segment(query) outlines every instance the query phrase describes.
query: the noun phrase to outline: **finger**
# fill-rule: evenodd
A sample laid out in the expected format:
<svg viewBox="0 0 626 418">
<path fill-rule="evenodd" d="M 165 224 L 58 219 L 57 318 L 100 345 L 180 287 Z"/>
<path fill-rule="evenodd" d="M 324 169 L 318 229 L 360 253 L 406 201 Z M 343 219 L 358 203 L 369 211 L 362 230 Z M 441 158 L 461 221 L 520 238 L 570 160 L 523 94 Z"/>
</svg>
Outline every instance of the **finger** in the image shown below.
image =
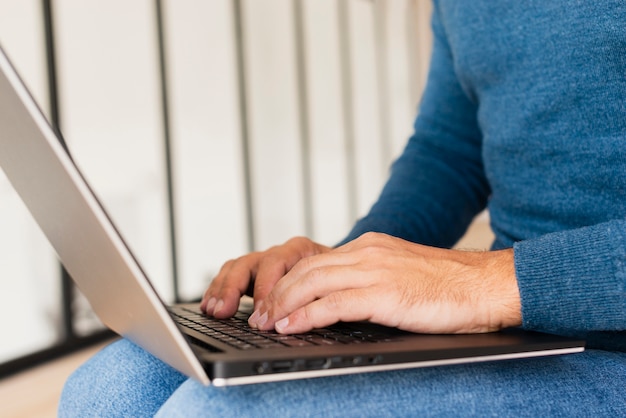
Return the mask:
<svg viewBox="0 0 626 418">
<path fill-rule="evenodd" d="M 285 246 L 275 246 L 263 252 L 254 252 L 226 263 L 222 268 L 205 293 L 201 306 L 207 314 L 220 317 L 232 316 L 237 309 L 240 297 L 248 291 L 252 283 L 254 287 L 255 306 L 258 300 L 262 300 L 271 290 L 275 282 L 281 278 L 284 274 L 299 258 L 298 253 Z M 286 265 L 284 260 L 289 261 Z"/>
<path fill-rule="evenodd" d="M 261 260 L 257 274 L 254 283 L 254 289 L 253 293 L 255 309 L 259 309 L 259 304 L 263 301 L 272 290 L 277 282 L 287 273 L 292 266 L 291 262 L 286 263 L 279 257 L 269 256 Z"/>
<path fill-rule="evenodd" d="M 246 291 L 249 284 L 254 278 L 259 257 L 259 253 L 252 253 L 225 264 L 218 274 L 205 294 L 206 305 L 204 305 L 206 314 L 221 318 L 230 317 L 235 313 L 239 305 L 240 298 Z"/>
<path fill-rule="evenodd" d="M 306 238 L 299 237 L 291 239 L 282 245 L 273 247 L 263 252 L 255 252 L 226 263 L 222 268 L 205 293 L 200 307 L 208 314 L 219 317 L 231 316 L 236 310 L 241 296 L 246 293 L 250 293 L 252 287 L 255 301 L 255 306 L 258 310 L 259 304 L 272 290 L 276 282 L 302 258 L 324 251 L 330 251 L 330 248 L 318 244 Z"/>
<path fill-rule="evenodd" d="M 212 312 L 216 302 L 215 295 L 220 287 L 223 279 L 227 274 L 235 260 L 229 260 L 223 264 L 218 273 L 211 281 L 204 293 L 200 305 L 200 309 L 205 312 L 209 311 Z"/>
<path fill-rule="evenodd" d="M 255 308 L 259 309 L 259 303 L 263 301 L 273 289 L 277 282 L 280 280 L 301 260 L 322 252 L 330 251 L 330 248 L 318 244 L 306 238 L 300 237 L 289 239 L 285 244 L 272 248 L 260 262 L 254 285 L 254 292 Z"/>
<path fill-rule="evenodd" d="M 285 334 L 294 334 L 306 332 L 316 328 L 322 328 L 341 321 L 350 322 L 370 320 L 373 314 L 372 310 L 376 304 L 372 304 L 371 293 L 367 289 L 350 289 L 332 293 L 320 299 L 314 301 L 301 307 L 282 319 L 275 323 L 275 330 L 280 333 Z"/>
<path fill-rule="evenodd" d="M 263 313 L 260 313 L 259 318 L 263 318 L 265 323 L 257 325 L 262 329 L 273 329 L 276 321 L 282 319 L 298 309 L 306 305 L 335 292 L 366 287 L 372 284 L 372 276 L 358 270 L 357 266 L 350 264 L 348 258 L 341 256 L 321 257 L 321 260 L 315 260 L 311 258 L 304 260 L 295 267 L 277 284 L 266 300 L 264 307 L 267 316 L 263 317 Z"/>
</svg>

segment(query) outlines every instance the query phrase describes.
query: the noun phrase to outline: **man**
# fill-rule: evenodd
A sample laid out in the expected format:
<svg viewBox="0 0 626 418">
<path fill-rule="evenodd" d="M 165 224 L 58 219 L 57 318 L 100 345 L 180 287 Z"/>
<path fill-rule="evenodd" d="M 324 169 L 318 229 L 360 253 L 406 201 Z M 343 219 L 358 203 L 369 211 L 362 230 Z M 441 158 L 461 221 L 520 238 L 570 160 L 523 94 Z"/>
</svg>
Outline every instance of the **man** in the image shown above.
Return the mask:
<svg viewBox="0 0 626 418">
<path fill-rule="evenodd" d="M 292 334 L 343 320 L 367 320 L 416 332 L 486 332 L 512 326 L 587 338 L 588 350 L 582 354 L 552 358 L 421 369 L 258 385 L 220 390 L 193 383 L 127 342 L 114 344 L 77 371 L 67 384 L 61 404 L 61 414 L 109 411 L 114 414 L 146 412 L 186 416 L 198 413 L 232 415 L 461 415 L 626 415 L 626 199 L 626 2 L 614 0 L 600 2 L 560 1 L 466 1 L 436 0 L 433 18 L 434 44 L 430 74 L 412 137 L 395 166 L 379 200 L 339 246 L 332 248 L 301 238 L 226 263 L 205 294 L 201 306 L 210 316 L 225 317 L 232 315 L 241 295 L 253 284 L 256 309 L 249 322 L 254 327 Z M 462 235 L 473 217 L 487 206 L 496 238 L 491 252 L 462 252 L 447 249 Z M 96 383 L 85 389 L 83 385 L 97 377 Z"/>
</svg>

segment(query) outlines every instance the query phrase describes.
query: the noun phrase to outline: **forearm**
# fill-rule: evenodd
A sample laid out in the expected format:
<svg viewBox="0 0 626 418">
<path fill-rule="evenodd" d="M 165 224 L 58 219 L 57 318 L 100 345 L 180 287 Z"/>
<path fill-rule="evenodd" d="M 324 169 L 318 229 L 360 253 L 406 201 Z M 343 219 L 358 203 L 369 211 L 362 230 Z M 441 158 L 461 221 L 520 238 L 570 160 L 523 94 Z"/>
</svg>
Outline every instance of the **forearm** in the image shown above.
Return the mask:
<svg viewBox="0 0 626 418">
<path fill-rule="evenodd" d="M 555 233 L 516 243 L 514 247 L 516 272 L 522 303 L 523 327 L 572 335 L 601 331 L 620 332 L 626 331 L 626 220 L 616 220 L 589 227 Z"/>
</svg>

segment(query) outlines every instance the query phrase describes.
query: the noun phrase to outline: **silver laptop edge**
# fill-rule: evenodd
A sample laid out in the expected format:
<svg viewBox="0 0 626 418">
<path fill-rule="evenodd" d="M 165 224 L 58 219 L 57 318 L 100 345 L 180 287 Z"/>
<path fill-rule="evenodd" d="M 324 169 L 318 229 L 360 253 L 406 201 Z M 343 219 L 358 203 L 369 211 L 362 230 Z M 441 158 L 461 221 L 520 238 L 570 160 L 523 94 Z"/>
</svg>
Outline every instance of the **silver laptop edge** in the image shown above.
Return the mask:
<svg viewBox="0 0 626 418">
<path fill-rule="evenodd" d="M 421 368 L 462 364 L 474 363 L 525 358 L 540 357 L 578 353 L 584 351 L 584 347 L 574 347 L 570 348 L 557 349 L 519 353 L 515 353 L 469 357 L 463 357 L 448 359 L 390 364 L 384 365 L 352 367 L 337 369 L 317 370 L 267 375 L 226 378 L 217 378 L 212 381 L 213 386 L 224 386 L 250 384 L 265 382 L 274 382 L 293 379 L 322 377 L 361 373 L 366 372 L 373 372 L 397 370 L 415 368 Z"/>
<path fill-rule="evenodd" d="M 204 384 L 209 384 L 209 378 L 149 281 L 77 168 L 59 142 L 56 135 L 5 54 L 0 47 L 0 124 L 2 128 L 0 144 L 0 164 L 8 178 L 56 251 L 66 268 L 103 322 L 114 331 L 147 349 L 153 354 L 187 375 L 195 378 Z M 46 182 L 38 181 L 42 175 L 46 175 Z M 25 171 L 33 171 L 29 177 Z M 64 205 L 57 204 L 60 199 Z"/>
</svg>

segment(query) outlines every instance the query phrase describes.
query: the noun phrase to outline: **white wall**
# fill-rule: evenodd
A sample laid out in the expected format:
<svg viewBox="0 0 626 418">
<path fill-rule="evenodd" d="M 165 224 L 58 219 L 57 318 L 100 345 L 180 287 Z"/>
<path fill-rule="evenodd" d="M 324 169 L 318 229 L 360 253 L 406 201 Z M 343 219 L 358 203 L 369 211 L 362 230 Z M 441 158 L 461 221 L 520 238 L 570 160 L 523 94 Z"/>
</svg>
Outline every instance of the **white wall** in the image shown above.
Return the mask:
<svg viewBox="0 0 626 418">
<path fill-rule="evenodd" d="M 423 81 L 430 44 L 428 0 L 301 0 L 242 0 L 244 84 L 239 83 L 233 0 L 164 0 L 163 5 L 171 134 L 177 255 L 181 297 L 197 297 L 223 262 L 254 247 L 264 248 L 302 233 L 330 245 L 341 239 L 355 219 L 369 209 L 386 177 L 390 161 L 400 152 L 409 134 Z M 53 2 L 58 60 L 61 127 L 72 153 L 165 300 L 173 298 L 171 246 L 169 240 L 164 134 L 162 115 L 156 16 L 153 1 L 60 0 Z M 44 348 L 60 339 L 58 271 L 54 255 L 4 178 L 0 180 L 0 330 L 17 338 L 2 339 L 0 362 Z M 45 109 L 48 101 L 40 1 L 0 0 L 0 41 Z M 241 107 L 248 113 L 247 137 L 251 164 L 245 165 Z M 79 332 L 88 332 L 96 325 L 88 310 L 80 308 Z M 12 309 L 28 307 L 28 315 L 16 322 L 7 320 Z M 246 168 L 250 170 L 251 200 L 247 202 L 245 192 Z M 248 225 L 248 202 L 253 223 Z"/>
<path fill-rule="evenodd" d="M 60 269 L 52 250 L 4 175 L 0 170 L 0 329 L 5 336 L 0 347 L 0 362 L 52 346 L 60 337 Z M 22 1 L 0 0 L 0 43 L 45 112 L 48 100 L 43 43 L 43 29 L 39 13 L 39 2 L 35 0 Z"/>
</svg>

